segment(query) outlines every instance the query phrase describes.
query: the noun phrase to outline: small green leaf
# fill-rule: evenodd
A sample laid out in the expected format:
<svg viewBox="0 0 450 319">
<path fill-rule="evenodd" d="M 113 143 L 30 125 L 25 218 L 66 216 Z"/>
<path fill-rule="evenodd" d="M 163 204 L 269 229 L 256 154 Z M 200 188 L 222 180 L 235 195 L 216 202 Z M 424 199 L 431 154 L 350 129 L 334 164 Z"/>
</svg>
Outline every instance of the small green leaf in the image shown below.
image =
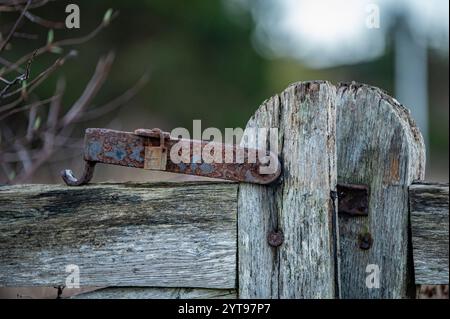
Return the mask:
<svg viewBox="0 0 450 319">
<path fill-rule="evenodd" d="M 54 33 L 53 29 L 51 29 L 48 31 L 47 38 L 47 43 L 48 45 L 53 43 L 54 39 Z"/>
<path fill-rule="evenodd" d="M 41 124 L 41 119 L 39 115 L 35 120 L 34 124 L 33 126 L 34 130 L 38 130 Z"/>
<path fill-rule="evenodd" d="M 108 9 L 105 13 L 104 17 L 103 18 L 103 22 L 106 26 L 107 25 L 109 24 L 113 13 L 113 9 L 109 8 L 111 9 Z"/>
</svg>

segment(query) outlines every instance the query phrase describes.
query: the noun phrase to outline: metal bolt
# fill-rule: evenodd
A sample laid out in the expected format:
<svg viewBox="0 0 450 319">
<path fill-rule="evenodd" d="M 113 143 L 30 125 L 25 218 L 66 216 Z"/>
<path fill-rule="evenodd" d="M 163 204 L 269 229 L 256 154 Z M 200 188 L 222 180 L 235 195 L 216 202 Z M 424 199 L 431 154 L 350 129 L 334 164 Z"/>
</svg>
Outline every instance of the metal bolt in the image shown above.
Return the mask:
<svg viewBox="0 0 450 319">
<path fill-rule="evenodd" d="M 370 233 L 369 232 L 365 232 L 367 233 L 359 234 L 358 239 L 359 244 L 359 248 L 363 250 L 367 250 L 371 248 L 373 243 L 373 239 Z"/>
<path fill-rule="evenodd" d="M 284 235 L 282 231 L 273 231 L 269 233 L 268 238 L 268 242 L 270 246 L 274 247 L 278 247 L 283 243 L 284 239 Z"/>
</svg>

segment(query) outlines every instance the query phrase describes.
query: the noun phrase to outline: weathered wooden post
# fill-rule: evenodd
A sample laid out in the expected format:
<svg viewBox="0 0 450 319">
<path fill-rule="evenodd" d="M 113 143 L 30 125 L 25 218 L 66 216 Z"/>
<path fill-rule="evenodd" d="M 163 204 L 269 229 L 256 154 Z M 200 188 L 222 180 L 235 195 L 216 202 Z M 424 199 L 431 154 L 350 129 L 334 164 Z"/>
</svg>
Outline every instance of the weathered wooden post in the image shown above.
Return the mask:
<svg viewBox="0 0 450 319">
<path fill-rule="evenodd" d="M 411 229 L 414 259 L 415 285 L 440 285 L 449 283 L 449 184 L 433 184 L 424 182 L 414 184 L 410 187 L 409 196 L 411 219 Z"/>
<path fill-rule="evenodd" d="M 284 169 L 279 184 L 268 187 L 241 184 L 239 188 L 238 203 L 238 248 L 239 298 L 333 298 L 337 296 L 335 284 L 336 261 L 335 206 L 330 195 L 336 188 L 335 137 L 335 87 L 327 82 L 305 82 L 291 85 L 282 93 L 271 98 L 264 103 L 248 123 L 247 128 L 279 128 L 278 142 L 279 154 Z M 276 243 L 279 247 L 272 247 L 268 242 L 268 237 L 272 235 Z"/>
<path fill-rule="evenodd" d="M 405 298 L 414 294 L 412 271 L 412 261 L 409 228 L 408 199 L 408 188 L 415 179 L 424 179 L 425 161 L 425 149 L 422 137 L 406 109 L 395 100 L 380 90 L 366 85 L 351 83 L 338 86 L 336 103 L 337 115 L 337 161 L 338 183 L 366 184 L 370 187 L 368 216 L 339 216 L 341 288 L 343 298 Z M 367 285 L 366 278 L 379 268 L 379 288 L 375 283 Z"/>
</svg>

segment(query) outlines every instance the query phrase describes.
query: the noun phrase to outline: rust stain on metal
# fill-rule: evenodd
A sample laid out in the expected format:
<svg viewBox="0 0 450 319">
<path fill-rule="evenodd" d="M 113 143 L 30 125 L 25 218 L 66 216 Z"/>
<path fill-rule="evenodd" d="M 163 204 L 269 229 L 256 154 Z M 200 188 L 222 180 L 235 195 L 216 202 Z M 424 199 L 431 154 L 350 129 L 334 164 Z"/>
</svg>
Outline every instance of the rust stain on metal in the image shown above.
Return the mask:
<svg viewBox="0 0 450 319">
<path fill-rule="evenodd" d="M 271 174 L 260 174 L 260 169 L 266 165 L 260 161 L 258 150 L 243 148 L 236 145 L 228 145 L 219 143 L 213 144 L 207 141 L 172 139 L 169 134 L 158 129 L 139 129 L 132 133 L 105 129 L 86 129 L 85 139 L 84 158 L 89 167 L 96 163 L 100 163 L 140 168 L 154 169 L 177 173 L 209 177 L 241 182 L 264 184 L 269 184 L 278 178 L 281 172 L 281 165 L 276 154 L 270 153 L 264 155 L 270 157 L 269 163 L 276 163 L 277 170 Z M 93 176 L 83 176 L 78 182 L 71 172 L 70 177 L 67 170 L 61 173 L 66 182 L 72 180 L 72 184 L 67 185 L 78 185 L 82 179 L 84 183 Z M 214 161 L 206 162 L 198 154 L 202 154 L 206 150 L 215 159 L 217 154 L 223 160 L 218 162 Z M 187 150 L 188 157 L 179 162 L 173 162 L 170 155 L 172 151 L 183 157 L 182 149 Z M 177 149 L 171 150 L 176 145 Z M 227 161 L 232 157 L 233 161 Z"/>
<path fill-rule="evenodd" d="M 338 198 L 338 214 L 346 214 L 352 216 L 368 216 L 369 206 L 369 187 L 365 185 L 343 184 L 337 184 Z"/>
</svg>

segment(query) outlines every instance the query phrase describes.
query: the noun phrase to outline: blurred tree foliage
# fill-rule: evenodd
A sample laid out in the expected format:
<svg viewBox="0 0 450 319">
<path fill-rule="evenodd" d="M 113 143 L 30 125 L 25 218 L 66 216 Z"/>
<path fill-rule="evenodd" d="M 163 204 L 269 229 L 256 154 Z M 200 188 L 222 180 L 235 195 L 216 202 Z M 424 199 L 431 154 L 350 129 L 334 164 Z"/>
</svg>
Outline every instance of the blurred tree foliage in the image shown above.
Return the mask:
<svg viewBox="0 0 450 319">
<path fill-rule="evenodd" d="M 95 103 L 100 103 L 130 87 L 144 72 L 149 71 L 150 80 L 138 96 L 126 106 L 88 125 L 93 126 L 106 126 L 116 117 L 122 124 L 121 129 L 132 129 L 138 126 L 152 127 L 157 126 L 167 130 L 177 126 L 191 127 L 193 119 L 202 119 L 204 127 L 214 126 L 219 128 L 245 126 L 247 120 L 264 99 L 284 89 L 289 83 L 301 80 L 324 79 L 336 82 L 353 80 L 379 86 L 393 95 L 394 61 L 392 47 L 388 46 L 385 55 L 376 60 L 361 64 L 316 70 L 307 68 L 298 61 L 287 59 L 269 59 L 259 54 L 252 44 L 253 20 L 248 12 L 230 9 L 224 0 L 174 0 L 170 1 L 156 0 L 124 1 L 120 0 L 78 1 L 81 11 L 81 30 L 55 30 L 55 40 L 85 34 L 98 25 L 107 9 L 112 8 L 119 11 L 119 15 L 108 28 L 91 41 L 77 48 L 79 54 L 78 58 L 67 63 L 64 70 L 69 88 L 65 98 L 68 105 L 79 95 L 95 65 L 98 57 L 113 48 L 116 53 L 116 59 L 109 79 Z M 436 56 L 431 66 L 430 83 L 440 83 L 435 87 L 431 87 L 431 122 L 442 117 L 440 112 L 446 112 L 448 118 L 448 89 L 437 89 L 442 85 L 448 86 L 448 57 Z M 431 145 L 436 147 L 435 151 L 448 158 L 448 119 L 438 126 L 431 125 Z M 64 7 L 73 1 L 60 0 L 33 12 L 50 20 L 64 21 L 66 15 Z M 5 57 L 29 50 L 31 45 L 43 45 L 47 36 L 45 32 L 33 26 L 28 32 L 40 35 L 36 40 L 15 39 L 18 48 L 13 52 L 6 52 Z M 33 62 L 32 74 L 36 74 L 51 62 L 43 58 Z M 43 94 L 53 92 L 57 76 L 53 76 L 41 89 Z"/>
<path fill-rule="evenodd" d="M 254 51 L 250 42 L 251 18 L 244 15 L 237 21 L 228 13 L 221 1 L 205 1 L 201 0 L 187 1 L 126 1 L 111 0 L 107 1 L 84 1 L 79 3 L 81 14 L 81 28 L 77 30 L 55 30 L 55 39 L 78 36 L 85 34 L 97 25 L 109 7 L 119 11 L 119 16 L 110 26 L 90 42 L 77 47 L 79 57 L 67 64 L 64 71 L 70 88 L 68 99 L 77 97 L 90 76 L 88 71 L 95 67 L 96 57 L 107 52 L 111 47 L 116 53 L 116 60 L 110 78 L 101 95 L 105 97 L 115 95 L 131 85 L 147 70 L 150 74 L 150 81 L 128 108 L 137 113 L 138 117 L 159 118 L 168 126 L 176 125 L 190 127 L 193 119 L 202 119 L 205 125 L 211 125 L 220 127 L 233 126 L 242 126 L 262 100 L 272 93 L 267 85 L 265 74 L 268 66 L 266 61 Z M 70 1 L 59 1 L 33 12 L 50 20 L 63 21 L 66 15 L 64 11 L 65 6 Z M 39 34 L 39 40 L 19 40 L 15 41 L 19 47 L 9 54 L 17 55 L 26 50 L 35 42 L 37 46 L 42 44 L 47 36 L 34 28 L 26 31 L 35 34 Z M 44 59 L 36 59 L 33 64 L 32 74 L 36 74 L 51 61 Z M 56 76 L 40 89 L 43 94 L 53 92 Z M 122 108 L 121 115 L 132 116 Z"/>
<path fill-rule="evenodd" d="M 259 104 L 266 98 L 281 90 L 291 82 L 312 79 L 327 79 L 335 82 L 356 80 L 378 85 L 389 91 L 392 87 L 392 59 L 390 53 L 378 61 L 360 65 L 321 70 L 310 70 L 297 61 L 286 59 L 269 60 L 258 54 L 252 45 L 252 19 L 247 13 L 230 11 L 224 1 L 182 0 L 167 1 L 159 0 L 133 1 L 104 0 L 92 2 L 80 2 L 81 30 L 55 30 L 55 39 L 85 34 L 97 25 L 106 10 L 111 7 L 119 11 L 119 16 L 110 26 L 93 40 L 79 48 L 79 57 L 66 66 L 65 71 L 71 90 L 67 97 L 76 98 L 89 76 L 88 71 L 94 68 L 97 56 L 112 48 L 117 52 L 116 61 L 108 83 L 101 95 L 113 96 L 135 81 L 142 73 L 148 70 L 151 77 L 150 82 L 129 107 L 141 117 L 157 117 L 170 126 L 177 125 L 190 127 L 192 119 L 202 119 L 205 126 L 228 127 L 243 126 Z M 56 21 L 63 21 L 65 17 L 64 7 L 71 1 L 58 1 L 34 13 Z M 48 61 L 41 59 L 34 62 L 33 73 L 38 72 Z M 54 88 L 54 83 L 50 81 L 41 89 L 50 93 Z M 28 41 L 19 41 L 25 51 L 32 44 Z M 47 34 L 40 34 L 38 42 L 44 41 Z M 35 33 L 40 30 L 29 31 Z"/>
</svg>

